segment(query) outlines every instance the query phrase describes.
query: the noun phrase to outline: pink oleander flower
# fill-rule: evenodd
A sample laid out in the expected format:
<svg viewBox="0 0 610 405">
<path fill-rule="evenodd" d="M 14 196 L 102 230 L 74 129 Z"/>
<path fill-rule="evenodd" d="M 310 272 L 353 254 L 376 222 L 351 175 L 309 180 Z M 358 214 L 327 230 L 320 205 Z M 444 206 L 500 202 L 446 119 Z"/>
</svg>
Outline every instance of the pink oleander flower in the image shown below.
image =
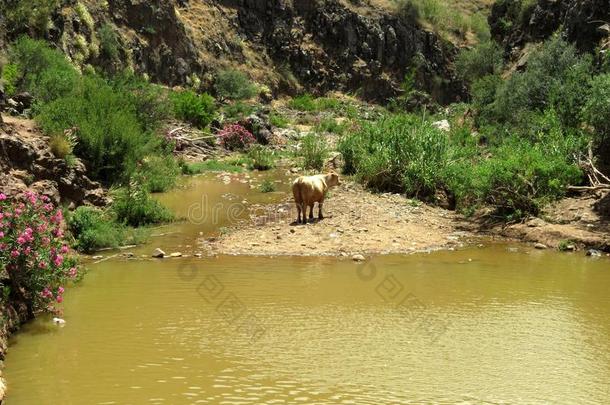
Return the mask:
<svg viewBox="0 0 610 405">
<path fill-rule="evenodd" d="M 59 295 L 63 295 L 64 291 L 65 291 L 63 287 L 61 286 L 59 286 L 58 289 L 58 293 Z"/>
<path fill-rule="evenodd" d="M 42 195 L 40 198 L 42 201 L 46 203 L 50 201 L 49 197 L 45 195 Z"/>
<path fill-rule="evenodd" d="M 3 201 L 7 199 L 6 195 L 4 193 L 0 193 L 0 201 Z"/>
<path fill-rule="evenodd" d="M 14 216 L 17 217 L 19 217 L 22 213 L 22 209 L 18 208 L 15 208 L 14 212 Z"/>
<path fill-rule="evenodd" d="M 38 225 L 36 229 L 38 233 L 42 233 L 46 231 L 47 227 L 47 224 L 45 223 Z"/>
<path fill-rule="evenodd" d="M 68 253 L 69 249 L 67 245 L 63 245 L 60 250 L 60 253 L 64 254 Z"/>
<path fill-rule="evenodd" d="M 42 290 L 41 295 L 42 297 L 47 298 L 51 298 L 53 295 L 49 288 L 47 287 L 46 287 Z"/>
<path fill-rule="evenodd" d="M 20 256 L 20 252 L 16 250 L 12 250 L 14 251 L 11 251 L 11 255 L 14 259 L 15 258 Z"/>
<path fill-rule="evenodd" d="M 26 239 L 22 236 L 21 236 L 16 239 L 18 240 L 16 240 L 19 245 L 22 245 L 26 243 Z"/>
<path fill-rule="evenodd" d="M 45 247 L 49 245 L 50 243 L 50 239 L 47 237 L 43 237 L 41 241 L 42 246 L 46 246 Z"/>
<path fill-rule="evenodd" d="M 43 209 L 48 212 L 52 211 L 54 207 L 53 206 L 52 204 L 48 203 L 43 206 Z"/>
<path fill-rule="evenodd" d="M 58 303 L 62 303 L 63 302 L 63 298 L 60 294 L 59 296 L 57 296 L 56 300 Z"/>
<path fill-rule="evenodd" d="M 3 238 L 5 234 L 3 233 L 5 232 L 0 231 L 0 238 Z"/>
<path fill-rule="evenodd" d="M 63 256 L 58 254 L 53 260 L 55 266 L 60 267 L 63 262 Z"/>
<path fill-rule="evenodd" d="M 42 261 L 41 261 L 38 263 L 38 267 L 41 269 L 46 269 L 47 267 L 47 263 Z"/>
<path fill-rule="evenodd" d="M 25 248 L 24 253 L 26 256 L 30 255 L 30 254 L 32 250 L 33 249 L 29 246 Z"/>
<path fill-rule="evenodd" d="M 68 272 L 68 276 L 71 278 L 75 278 L 77 275 L 77 268 L 75 267 L 71 267 Z"/>
<path fill-rule="evenodd" d="M 59 238 L 63 237 L 63 231 L 59 228 L 57 228 L 52 231 L 52 232 L 55 237 Z"/>
</svg>

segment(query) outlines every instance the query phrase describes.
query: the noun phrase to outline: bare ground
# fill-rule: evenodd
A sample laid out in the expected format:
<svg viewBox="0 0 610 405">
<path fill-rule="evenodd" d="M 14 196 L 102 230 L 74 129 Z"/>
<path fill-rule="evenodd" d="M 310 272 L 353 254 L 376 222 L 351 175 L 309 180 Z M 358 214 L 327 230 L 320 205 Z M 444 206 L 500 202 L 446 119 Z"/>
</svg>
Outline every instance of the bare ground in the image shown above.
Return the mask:
<svg viewBox="0 0 610 405">
<path fill-rule="evenodd" d="M 340 256 L 403 253 L 448 248 L 461 244 L 460 240 L 470 235 L 460 229 L 461 219 L 455 213 L 436 207 L 431 207 L 394 194 L 372 194 L 355 183 L 345 183 L 333 189 L 324 205 L 325 218 L 320 221 L 316 220 L 306 225 L 295 225 L 296 209 L 290 199 L 280 204 L 265 207 L 257 206 L 251 209 L 251 222 L 235 228 L 228 233 L 219 237 L 200 241 L 203 249 L 213 254 L 245 255 Z M 317 207 L 314 213 L 317 219 Z"/>
</svg>

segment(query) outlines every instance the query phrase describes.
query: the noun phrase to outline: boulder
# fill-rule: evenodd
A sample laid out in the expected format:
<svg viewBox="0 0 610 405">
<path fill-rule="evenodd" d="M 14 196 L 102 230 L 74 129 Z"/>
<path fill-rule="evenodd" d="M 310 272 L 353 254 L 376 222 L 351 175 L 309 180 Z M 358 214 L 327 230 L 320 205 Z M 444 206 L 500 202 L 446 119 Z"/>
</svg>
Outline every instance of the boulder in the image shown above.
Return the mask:
<svg viewBox="0 0 610 405">
<path fill-rule="evenodd" d="M 166 253 L 161 249 L 160 248 L 156 248 L 151 257 L 156 258 L 162 258 L 166 257 Z"/>
</svg>

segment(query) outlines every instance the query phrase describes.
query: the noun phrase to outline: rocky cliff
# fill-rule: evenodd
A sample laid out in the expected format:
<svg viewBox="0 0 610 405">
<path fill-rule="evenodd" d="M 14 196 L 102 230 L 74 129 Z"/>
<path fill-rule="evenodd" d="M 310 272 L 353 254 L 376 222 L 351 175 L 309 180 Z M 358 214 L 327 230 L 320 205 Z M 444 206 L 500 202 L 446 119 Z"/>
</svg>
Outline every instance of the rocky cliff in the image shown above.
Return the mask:
<svg viewBox="0 0 610 405">
<path fill-rule="evenodd" d="M 153 80 L 170 85 L 195 84 L 211 90 L 216 70 L 226 68 L 235 68 L 248 72 L 254 80 L 266 85 L 275 93 L 293 93 L 302 90 L 320 93 L 329 90 L 356 92 L 367 98 L 383 101 L 401 92 L 400 84 L 410 67 L 417 67 L 419 87 L 429 92 L 439 101 L 451 101 L 462 92 L 462 86 L 455 78 L 450 64 L 457 50 L 429 30 L 385 7 L 371 5 L 369 1 L 315 0 L 110 0 L 103 2 L 91 0 L 64 0 L 51 16 L 51 28 L 46 35 L 48 40 L 58 45 L 75 63 L 84 68 L 91 65 L 113 71 L 129 68 L 148 75 Z M 6 27 L 8 40 L 28 31 Z"/>
<path fill-rule="evenodd" d="M 542 41 L 557 32 L 570 42 L 574 42 L 581 51 L 592 51 L 597 48 L 610 49 L 610 2 L 606 0 L 538 0 L 531 5 L 521 0 L 500 0 L 493 5 L 489 20 L 492 36 L 506 47 L 507 52 L 514 55 L 528 43 Z"/>
</svg>

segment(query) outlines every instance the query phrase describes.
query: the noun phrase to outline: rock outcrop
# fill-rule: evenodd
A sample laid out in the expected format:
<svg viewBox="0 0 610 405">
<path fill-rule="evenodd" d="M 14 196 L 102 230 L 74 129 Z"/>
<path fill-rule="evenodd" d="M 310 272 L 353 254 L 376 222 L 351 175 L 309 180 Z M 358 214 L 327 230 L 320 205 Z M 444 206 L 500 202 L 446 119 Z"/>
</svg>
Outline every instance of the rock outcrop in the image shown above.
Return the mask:
<svg viewBox="0 0 610 405">
<path fill-rule="evenodd" d="M 105 2 L 81 0 L 65 2 L 51 14 L 51 27 L 46 39 L 57 45 L 73 62 L 84 70 L 91 65 L 114 73 L 128 68 L 147 75 L 154 81 L 170 85 L 194 85 L 206 90 L 214 90 L 214 71 L 227 68 L 236 68 L 245 71 L 257 81 L 268 86 L 274 94 L 308 91 L 319 94 L 331 90 L 357 92 L 365 98 L 383 101 L 402 93 L 400 84 L 412 67 L 417 69 L 416 86 L 431 94 L 436 101 L 449 102 L 463 94 L 463 85 L 455 78 L 451 62 L 457 51 L 453 45 L 443 40 L 434 32 L 424 29 L 412 18 L 402 17 L 391 9 L 361 1 L 325 0 L 147 0 L 109 0 Z M 12 30 L 8 37 L 17 37 L 21 32 Z M 0 20 L 0 45 L 4 36 Z"/>
<path fill-rule="evenodd" d="M 56 204 L 62 203 L 78 205 L 87 204 L 99 206 L 105 206 L 108 202 L 107 195 L 99 183 L 90 180 L 86 175 L 85 165 L 76 158 L 71 166 L 63 159 L 56 158 L 52 153 L 48 145 L 48 139 L 39 133 L 31 121 L 9 117 L 5 117 L 5 123 L 0 125 L 0 191 L 11 196 L 18 196 L 28 189 L 47 196 Z"/>
<path fill-rule="evenodd" d="M 509 53 L 519 50 L 527 43 L 541 41 L 559 31 L 564 38 L 575 43 L 581 51 L 591 51 L 601 45 L 608 47 L 610 43 L 610 3 L 606 0 L 540 0 L 528 9 L 520 0 L 497 1 L 493 6 L 489 20 L 492 35 L 496 40 L 504 45 Z"/>
</svg>

